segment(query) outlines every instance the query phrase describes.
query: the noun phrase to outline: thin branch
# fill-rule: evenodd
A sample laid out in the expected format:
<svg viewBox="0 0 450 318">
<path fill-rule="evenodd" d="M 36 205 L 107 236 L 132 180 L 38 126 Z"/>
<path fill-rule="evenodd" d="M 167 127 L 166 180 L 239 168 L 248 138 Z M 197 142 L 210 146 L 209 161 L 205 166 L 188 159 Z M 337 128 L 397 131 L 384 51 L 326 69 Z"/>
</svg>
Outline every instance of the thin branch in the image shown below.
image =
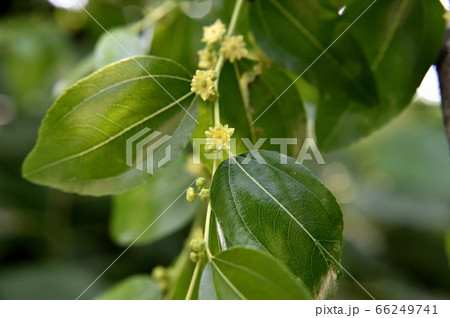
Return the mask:
<svg viewBox="0 0 450 318">
<path fill-rule="evenodd" d="M 437 63 L 437 68 L 439 76 L 440 87 L 442 103 L 442 108 L 444 124 L 449 145 L 450 149 L 450 20 L 447 24 L 447 28 L 446 33 L 444 38 L 444 42 L 441 51 L 440 56 Z"/>
</svg>

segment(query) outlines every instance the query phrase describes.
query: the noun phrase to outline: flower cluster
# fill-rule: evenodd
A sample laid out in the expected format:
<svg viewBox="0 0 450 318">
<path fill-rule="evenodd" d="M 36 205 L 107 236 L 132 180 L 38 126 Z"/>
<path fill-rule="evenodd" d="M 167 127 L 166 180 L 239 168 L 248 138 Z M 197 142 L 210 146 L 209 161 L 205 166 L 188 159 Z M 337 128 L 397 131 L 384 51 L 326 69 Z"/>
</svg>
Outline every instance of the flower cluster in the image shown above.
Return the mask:
<svg viewBox="0 0 450 318">
<path fill-rule="evenodd" d="M 206 243 L 204 239 L 199 237 L 200 238 L 195 238 L 191 240 L 189 246 L 191 250 L 189 256 L 191 260 L 192 261 L 196 263 L 197 262 L 201 261 L 205 256 L 206 247 Z"/>
<path fill-rule="evenodd" d="M 213 24 L 203 28 L 203 35 L 202 42 L 206 43 L 205 47 L 197 52 L 199 59 L 198 67 L 204 70 L 197 70 L 191 83 L 191 91 L 194 92 L 204 100 L 215 101 L 217 98 L 217 92 L 215 88 L 215 78 L 213 70 L 217 64 L 219 51 L 223 56 L 223 57 L 233 63 L 236 61 L 240 60 L 248 54 L 246 47 L 246 44 L 242 35 L 234 36 L 224 36 L 226 32 L 225 26 L 219 19 Z M 217 50 L 218 44 L 220 48 Z"/>
<path fill-rule="evenodd" d="M 242 35 L 234 36 L 225 36 L 226 30 L 225 26 L 219 19 L 213 24 L 203 28 L 203 37 L 201 41 L 205 43 L 205 47 L 197 52 L 199 59 L 198 68 L 209 70 L 214 68 L 217 62 L 219 53 L 223 54 L 225 59 L 227 59 L 232 63 L 245 57 L 248 53 L 244 39 Z"/>
<path fill-rule="evenodd" d="M 196 185 L 198 189 L 199 193 L 196 193 L 194 188 L 192 187 L 188 188 L 186 192 L 186 200 L 189 202 L 193 203 L 198 195 L 201 201 L 205 202 L 209 200 L 210 196 L 210 191 L 206 186 L 206 181 L 203 177 L 199 177 L 196 181 Z"/>
</svg>

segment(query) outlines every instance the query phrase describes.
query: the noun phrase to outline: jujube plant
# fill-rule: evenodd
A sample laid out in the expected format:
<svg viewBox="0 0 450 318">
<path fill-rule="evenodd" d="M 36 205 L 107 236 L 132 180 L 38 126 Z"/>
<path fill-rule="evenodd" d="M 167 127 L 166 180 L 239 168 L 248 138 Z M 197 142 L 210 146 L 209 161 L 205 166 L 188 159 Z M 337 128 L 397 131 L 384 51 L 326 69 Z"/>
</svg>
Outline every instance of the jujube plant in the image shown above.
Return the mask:
<svg viewBox="0 0 450 318">
<path fill-rule="evenodd" d="M 179 2 L 167 1 L 137 23 L 109 33 L 98 42 L 95 55 L 102 67 L 66 89 L 49 110 L 42 122 L 37 143 L 23 164 L 23 175 L 32 182 L 84 195 L 113 195 L 111 234 L 114 241 L 121 245 L 151 243 L 191 223 L 192 227 L 183 250 L 170 267 L 154 267 L 152 277 L 133 278 L 122 283 L 139 292 L 139 284 L 145 282 L 153 289 L 152 299 L 323 299 L 333 297 L 339 280 L 346 270 L 341 264 L 343 241 L 343 216 L 336 199 L 323 183 L 299 162 L 298 154 L 305 138 L 313 138 L 321 151 L 339 149 L 367 136 L 399 114 L 410 102 L 427 70 L 436 60 L 442 41 L 445 26 L 444 11 L 438 0 L 331 0 L 317 1 L 279 0 L 237 1 L 230 17 L 226 4 L 203 28 L 203 36 L 196 34 L 196 44 L 180 42 L 181 53 L 198 58 L 197 68 L 193 74 L 172 59 L 148 55 L 148 46 L 139 47 L 139 39 L 150 36 L 146 29 L 158 23 L 163 15 L 181 14 Z M 174 41 L 168 34 L 152 41 L 152 51 L 171 53 L 162 43 Z M 128 52 L 127 43 L 134 43 L 132 52 L 138 54 L 114 62 Z M 149 151 L 144 151 L 160 136 L 169 136 Z M 205 141 L 193 154 L 190 146 L 198 140 Z M 274 141 L 283 138 L 295 139 L 297 143 Z M 201 158 L 194 166 L 191 157 Z M 150 166 L 154 175 L 143 169 Z M 187 28 L 187 42 L 192 39 Z M 151 139 L 141 139 L 151 133 Z M 310 106 L 306 112 L 305 100 Z"/>
</svg>

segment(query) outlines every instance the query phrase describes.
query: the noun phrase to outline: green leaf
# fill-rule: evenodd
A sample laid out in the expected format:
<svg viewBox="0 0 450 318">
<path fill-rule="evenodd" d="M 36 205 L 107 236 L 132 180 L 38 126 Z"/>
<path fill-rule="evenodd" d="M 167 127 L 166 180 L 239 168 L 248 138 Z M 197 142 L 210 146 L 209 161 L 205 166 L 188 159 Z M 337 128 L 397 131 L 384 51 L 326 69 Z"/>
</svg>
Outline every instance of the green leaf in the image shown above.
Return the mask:
<svg viewBox="0 0 450 318">
<path fill-rule="evenodd" d="M 94 51 L 94 59 L 96 68 L 100 68 L 117 61 L 132 56 L 138 56 L 146 54 L 148 52 L 152 37 L 147 34 L 142 39 L 138 33 L 139 32 L 134 31 L 127 27 L 119 27 L 109 31 L 109 34 L 105 33 L 102 35 L 96 44 Z"/>
<path fill-rule="evenodd" d="M 351 30 L 357 39 L 368 59 L 377 82 L 378 89 L 380 93 L 380 103 L 378 108 L 368 110 L 358 105 L 332 98 L 323 102 L 317 116 L 317 135 L 320 147 L 331 149 L 340 144 L 347 144 L 384 124 L 397 115 L 409 104 L 422 80 L 431 65 L 435 62 L 442 43 L 442 38 L 444 33 L 445 23 L 442 17 L 444 11 L 441 4 L 437 1 L 419 0 L 381 0 L 376 2 L 359 22 Z M 353 6 L 349 6 L 347 21 L 352 20 L 353 16 L 369 5 L 370 1 L 353 1 Z M 377 32 L 373 32 L 373 25 L 378 25 Z M 371 37 L 367 36 L 370 31 Z"/>
<path fill-rule="evenodd" d="M 218 167 L 211 186 L 211 201 L 213 210 L 231 244 L 250 246 L 266 251 L 287 265 L 312 291 L 316 298 L 326 298 L 333 294 L 340 271 L 340 262 L 342 250 L 342 239 L 343 223 L 341 210 L 334 197 L 324 185 L 304 167 L 291 158 L 272 151 L 260 151 L 253 154 L 246 153 L 225 161 Z M 260 164 L 257 160 L 263 160 L 266 164 Z"/>
<path fill-rule="evenodd" d="M 287 0 L 277 0 L 263 1 L 259 0 L 255 2 L 250 14 L 253 32 L 258 43 L 267 55 L 277 62 L 296 72 L 320 89 L 320 97 L 316 119 L 316 133 L 319 147 L 324 150 L 334 150 L 348 145 L 357 140 L 370 134 L 396 116 L 409 104 L 429 67 L 436 60 L 442 41 L 445 23 L 442 17 L 444 10 L 438 1 L 418 0 L 381 0 L 374 2 L 370 0 L 359 1 L 351 0 L 332 2 L 322 2 Z M 338 15 L 337 8 L 346 5 L 342 16 Z"/>
<path fill-rule="evenodd" d="M 360 48 L 353 37 L 348 34 L 340 38 L 327 51 L 327 49 L 345 29 L 339 22 L 341 18 L 336 10 L 332 10 L 315 1 L 281 0 L 272 0 L 266 1 L 256 0 L 250 12 L 250 17 L 254 34 L 257 42 L 265 53 L 276 62 L 299 74 L 304 73 L 305 78 L 324 89 L 344 93 L 349 99 L 361 101 L 369 106 L 374 106 L 377 101 L 377 93 L 375 83 L 368 64 Z"/>
<path fill-rule="evenodd" d="M 379 93 L 380 100 L 376 107 L 369 107 L 356 101 L 351 101 L 341 94 L 323 91 L 322 99 L 319 103 L 316 125 L 317 138 L 320 148 L 329 150 L 339 148 L 367 135 L 396 116 L 409 104 L 428 69 L 436 60 L 441 45 L 445 27 L 445 23 L 442 17 L 444 11 L 439 1 L 419 0 L 378 0 L 349 31 L 355 36 L 371 66 Z M 343 16 L 349 25 L 373 1 L 352 1 Z M 372 27 L 377 24 L 376 30 Z"/>
<path fill-rule="evenodd" d="M 170 144 L 170 160 L 175 159 L 186 145 L 195 126 L 195 119 L 197 112 L 197 102 L 190 90 L 191 76 L 184 68 L 172 61 L 161 58 L 147 56 L 124 60 L 108 66 L 83 79 L 71 87 L 59 98 L 48 112 L 41 125 L 37 144 L 25 161 L 22 174 L 31 181 L 70 192 L 93 195 L 117 194 L 126 191 L 147 181 L 152 175 L 126 165 L 126 140 L 146 128 L 172 137 L 167 142 L 155 148 L 153 155 L 154 168 L 166 155 L 166 150 Z"/>
<path fill-rule="evenodd" d="M 311 295 L 307 287 L 296 277 L 281 263 L 268 254 L 256 250 L 239 247 L 234 247 L 212 258 L 211 262 L 206 266 L 203 272 L 200 285 L 199 298 L 206 299 L 311 299 Z"/>
<path fill-rule="evenodd" d="M 169 14 L 156 24 L 155 32 L 152 44 L 151 54 L 166 57 L 174 60 L 185 66 L 190 70 L 194 71 L 196 68 L 198 58 L 197 51 L 201 49 L 203 45 L 200 40 L 202 36 L 202 28 L 203 26 L 201 20 L 189 18 L 181 9 L 176 9 L 170 14 Z"/>
<path fill-rule="evenodd" d="M 198 209 L 200 201 L 193 203 L 188 203 L 185 199 L 184 193 L 186 189 L 196 178 L 186 171 L 187 155 L 182 155 L 166 167 L 163 168 L 161 172 L 152 178 L 145 184 L 127 193 L 116 196 L 113 201 L 113 208 L 110 223 L 110 233 L 113 240 L 120 245 L 127 245 L 131 243 L 140 235 L 143 234 L 136 243 L 138 245 L 147 244 L 175 232 L 190 222 Z M 183 195 L 177 199 L 181 192 Z"/>
<path fill-rule="evenodd" d="M 96 299 L 103 300 L 159 300 L 163 297 L 162 293 L 159 289 L 156 282 L 152 279 L 150 275 L 139 274 L 141 275 L 135 275 L 127 278 L 111 288 L 100 294 Z"/>
<path fill-rule="evenodd" d="M 282 69 L 275 67 L 264 69 L 260 75 L 253 70 L 251 61 L 245 60 L 238 63 L 226 63 L 221 71 L 219 83 L 219 100 L 221 107 L 221 121 L 236 129 L 234 137 L 240 137 L 237 141 L 237 154 L 250 150 L 241 140 L 241 138 L 248 138 L 252 145 L 263 138 L 298 138 L 297 145 L 302 145 L 306 132 L 306 118 L 304 106 L 297 90 L 290 90 L 283 94 L 282 93 L 292 82 Z M 279 145 L 271 144 L 269 140 L 265 140 L 260 149 L 273 150 L 279 149 Z M 298 153 L 301 147 L 295 147 L 291 153 Z M 276 100 L 275 104 L 267 107 Z M 279 119 L 274 122 L 274 118 Z"/>
</svg>

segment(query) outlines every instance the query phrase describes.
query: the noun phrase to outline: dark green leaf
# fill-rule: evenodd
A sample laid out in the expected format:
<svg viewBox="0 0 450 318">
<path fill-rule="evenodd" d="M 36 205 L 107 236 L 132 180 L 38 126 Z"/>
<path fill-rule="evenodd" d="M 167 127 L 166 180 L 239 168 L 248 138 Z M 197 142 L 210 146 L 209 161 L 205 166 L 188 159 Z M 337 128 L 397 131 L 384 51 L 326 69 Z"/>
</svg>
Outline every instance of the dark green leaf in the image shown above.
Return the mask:
<svg viewBox="0 0 450 318">
<path fill-rule="evenodd" d="M 211 262 L 206 266 L 203 272 L 200 286 L 199 299 L 310 299 L 311 295 L 308 289 L 301 280 L 296 277 L 281 263 L 268 254 L 256 250 L 238 247 L 234 247 L 212 258 Z"/>
<path fill-rule="evenodd" d="M 279 145 L 271 144 L 269 138 L 298 138 L 297 145 L 301 145 L 306 134 L 306 116 L 302 101 L 298 93 L 295 89 L 282 93 L 293 81 L 280 69 L 276 67 L 266 68 L 260 76 L 253 70 L 249 61 L 245 60 L 238 63 L 226 63 L 220 75 L 219 86 L 219 99 L 221 107 L 221 121 L 236 129 L 234 137 L 240 137 L 237 141 L 237 154 L 253 149 L 244 145 L 240 138 L 248 138 L 252 145 L 263 138 L 267 138 L 262 145 L 260 149 L 273 150 L 279 149 Z M 296 147 L 291 153 L 298 153 L 300 147 Z M 267 107 L 281 95 L 281 97 L 272 106 Z"/>
<path fill-rule="evenodd" d="M 258 0 L 250 13 L 253 31 L 259 45 L 273 60 L 296 72 L 317 86 L 321 91 L 316 120 L 316 132 L 319 145 L 324 150 L 336 149 L 347 145 L 371 133 L 397 115 L 408 105 L 427 70 L 436 59 L 441 44 L 444 30 L 443 9 L 438 1 L 418 0 L 380 0 L 375 2 L 371 0 L 358 1 L 352 0 L 320 3 L 311 1 L 277 0 L 264 1 Z M 346 5 L 342 16 L 338 15 L 337 8 Z"/>
<path fill-rule="evenodd" d="M 145 184 L 127 193 L 116 196 L 113 202 L 113 208 L 110 223 L 110 231 L 112 239 L 120 245 L 127 245 L 131 243 L 140 235 L 145 232 L 135 244 L 147 244 L 172 233 L 178 230 L 192 220 L 199 206 L 200 200 L 193 203 L 189 203 L 185 200 L 184 191 L 196 178 L 186 171 L 187 156 L 183 155 L 178 158 L 167 166 L 163 168 L 161 172 L 152 178 Z M 184 193 L 181 197 L 177 199 L 180 193 Z"/>
<path fill-rule="evenodd" d="M 292 158 L 269 151 L 260 151 L 255 154 L 247 153 L 225 161 L 218 167 L 211 188 L 211 201 L 213 210 L 231 244 L 250 246 L 266 251 L 286 264 L 312 291 L 316 298 L 326 298 L 333 294 L 340 271 L 340 261 L 342 249 L 342 239 L 343 223 L 341 210 L 333 196 L 324 185 L 305 168 Z M 260 164 L 255 158 L 259 154 L 266 164 Z"/>
<path fill-rule="evenodd" d="M 356 101 L 351 101 L 341 93 L 323 91 L 318 111 L 316 129 L 319 146 L 323 149 L 333 149 L 341 147 L 369 134 L 374 130 L 384 124 L 397 115 L 409 104 L 428 69 L 436 60 L 442 41 L 445 23 L 442 17 L 444 11 L 439 1 L 419 0 L 378 0 L 349 31 L 354 34 L 371 66 L 375 79 L 380 98 L 379 104 L 375 107 L 369 107 Z M 343 17 L 349 25 L 373 1 L 354 1 L 349 5 Z"/>
<path fill-rule="evenodd" d="M 201 49 L 203 45 L 200 40 L 202 36 L 202 23 L 198 20 L 189 18 L 181 9 L 177 9 L 157 23 L 151 51 L 152 54 L 169 58 L 174 60 L 184 65 L 190 70 L 195 70 L 198 58 L 197 51 Z"/>
<path fill-rule="evenodd" d="M 148 56 L 124 60 L 103 68 L 72 86 L 57 100 L 43 120 L 39 133 L 37 144 L 25 161 L 23 168 L 23 175 L 33 182 L 58 188 L 65 191 L 94 195 L 101 195 L 121 193 L 147 181 L 151 175 L 126 165 L 126 140 L 145 128 L 172 136 L 170 140 L 156 148 L 153 154 L 154 167 L 166 154 L 166 149 L 170 144 L 170 159 L 175 159 L 186 145 L 195 125 L 195 121 L 187 112 L 195 118 L 197 111 L 196 100 L 190 90 L 191 77 L 185 69 L 170 60 Z"/>
<path fill-rule="evenodd" d="M 158 300 L 162 299 L 162 293 L 159 289 L 156 282 L 148 275 L 140 274 L 142 275 L 135 275 L 127 278 L 98 296 L 97 299 L 104 300 Z"/>
<path fill-rule="evenodd" d="M 266 1 L 256 0 L 250 13 L 253 32 L 258 43 L 265 53 L 276 62 L 285 66 L 299 75 L 306 71 L 305 78 L 327 91 L 331 90 L 344 93 L 349 99 L 361 101 L 369 106 L 374 106 L 377 101 L 377 93 L 375 83 L 368 64 L 360 48 L 353 37 L 348 34 L 340 38 L 327 51 L 327 49 L 345 29 L 339 22 L 340 17 L 337 11 L 326 7 L 316 1 L 280 0 L 272 0 Z"/>
</svg>

